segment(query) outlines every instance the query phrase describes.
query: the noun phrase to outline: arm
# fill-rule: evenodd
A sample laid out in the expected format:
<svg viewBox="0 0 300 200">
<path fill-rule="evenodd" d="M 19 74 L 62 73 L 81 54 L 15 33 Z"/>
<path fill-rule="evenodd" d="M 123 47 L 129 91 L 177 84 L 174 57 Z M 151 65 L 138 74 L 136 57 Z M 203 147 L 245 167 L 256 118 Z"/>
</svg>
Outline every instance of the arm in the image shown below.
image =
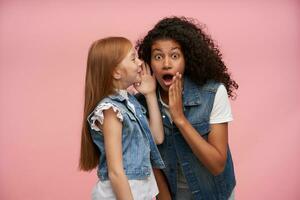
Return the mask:
<svg viewBox="0 0 300 200">
<path fill-rule="evenodd" d="M 182 86 L 181 75 L 177 74 L 178 75 L 174 76 L 173 83 L 169 89 L 169 99 L 170 113 L 173 120 L 176 125 L 184 138 L 197 158 L 203 163 L 212 174 L 217 175 L 223 171 L 226 163 L 227 155 L 228 131 L 228 123 L 214 124 L 211 125 L 211 131 L 208 137 L 207 141 L 197 132 L 184 115 L 182 108 Z"/>
<path fill-rule="evenodd" d="M 157 196 L 158 200 L 171 200 L 171 196 L 169 190 L 165 176 L 164 176 L 162 171 L 159 169 L 153 169 L 154 175 L 157 182 L 159 193 Z"/>
<path fill-rule="evenodd" d="M 158 104 L 156 96 L 156 95 L 155 91 L 154 93 L 146 95 L 146 100 L 148 108 L 149 116 L 149 124 L 151 131 L 152 134 L 154 138 L 154 140 L 156 144 L 160 144 L 162 143 L 164 139 L 164 135 L 162 121 Z"/>
<path fill-rule="evenodd" d="M 149 113 L 149 124 L 152 135 L 156 144 L 160 144 L 162 143 L 164 139 L 164 135 L 162 121 L 160 112 L 157 100 L 156 91 L 156 82 L 155 77 L 151 75 L 150 69 L 148 65 L 143 64 L 142 67 L 142 81 L 139 85 L 135 85 L 135 88 L 141 93 L 145 96 Z"/>
<path fill-rule="evenodd" d="M 115 192 L 117 199 L 133 199 L 128 181 L 127 177 L 124 172 L 122 158 L 122 125 L 118 118 L 117 118 L 116 114 L 112 109 L 104 110 L 104 117 L 103 128 L 104 140 L 106 155 L 108 170 L 108 175 L 114 192 Z"/>
</svg>

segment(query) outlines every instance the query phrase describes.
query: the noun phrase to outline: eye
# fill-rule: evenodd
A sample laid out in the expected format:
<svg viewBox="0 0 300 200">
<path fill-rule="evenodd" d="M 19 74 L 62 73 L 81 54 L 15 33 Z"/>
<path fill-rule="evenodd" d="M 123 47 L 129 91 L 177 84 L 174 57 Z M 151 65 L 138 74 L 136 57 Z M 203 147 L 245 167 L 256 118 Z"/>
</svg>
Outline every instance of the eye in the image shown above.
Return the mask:
<svg viewBox="0 0 300 200">
<path fill-rule="evenodd" d="M 158 54 L 157 54 L 153 56 L 155 60 L 161 60 L 163 58 L 162 55 Z"/>
<path fill-rule="evenodd" d="M 171 55 L 172 59 L 177 59 L 181 56 L 177 53 L 174 53 Z"/>
</svg>

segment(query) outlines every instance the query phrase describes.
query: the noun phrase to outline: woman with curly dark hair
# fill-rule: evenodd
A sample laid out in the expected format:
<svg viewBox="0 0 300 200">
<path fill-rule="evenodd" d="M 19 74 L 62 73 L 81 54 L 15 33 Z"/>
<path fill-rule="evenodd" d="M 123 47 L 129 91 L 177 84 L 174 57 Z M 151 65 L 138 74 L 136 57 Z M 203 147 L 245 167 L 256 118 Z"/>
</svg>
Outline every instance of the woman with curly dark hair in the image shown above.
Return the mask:
<svg viewBox="0 0 300 200">
<path fill-rule="evenodd" d="M 158 147 L 167 168 L 155 172 L 160 191 L 159 200 L 169 195 L 174 199 L 185 199 L 222 200 L 234 199 L 234 188 L 236 183 L 232 159 L 228 143 L 228 122 L 232 121 L 232 116 L 229 98 L 235 98 L 234 91 L 239 85 L 232 79 L 224 63 L 220 52 L 214 42 L 203 30 L 196 20 L 183 17 L 171 17 L 162 19 L 148 33 L 142 40 L 138 41 L 137 46 L 139 57 L 149 64 L 158 82 L 158 100 L 162 114 L 165 136 L 164 142 Z M 140 98 L 142 104 L 144 99 Z"/>
</svg>

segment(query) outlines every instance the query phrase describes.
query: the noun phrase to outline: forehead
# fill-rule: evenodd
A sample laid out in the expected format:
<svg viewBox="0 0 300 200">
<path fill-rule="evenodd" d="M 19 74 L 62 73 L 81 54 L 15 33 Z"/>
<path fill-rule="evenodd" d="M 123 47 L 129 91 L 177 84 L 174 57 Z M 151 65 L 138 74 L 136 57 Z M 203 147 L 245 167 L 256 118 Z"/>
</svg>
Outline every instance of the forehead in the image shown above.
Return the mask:
<svg viewBox="0 0 300 200">
<path fill-rule="evenodd" d="M 126 57 L 135 56 L 136 52 L 136 50 L 132 47 L 131 47 L 128 52 L 126 56 Z"/>
<path fill-rule="evenodd" d="M 169 51 L 174 50 L 176 49 L 181 50 L 181 46 L 175 41 L 171 39 L 159 39 L 161 40 L 157 40 L 152 44 L 151 49 L 152 52 L 157 50 L 158 51 Z"/>
</svg>

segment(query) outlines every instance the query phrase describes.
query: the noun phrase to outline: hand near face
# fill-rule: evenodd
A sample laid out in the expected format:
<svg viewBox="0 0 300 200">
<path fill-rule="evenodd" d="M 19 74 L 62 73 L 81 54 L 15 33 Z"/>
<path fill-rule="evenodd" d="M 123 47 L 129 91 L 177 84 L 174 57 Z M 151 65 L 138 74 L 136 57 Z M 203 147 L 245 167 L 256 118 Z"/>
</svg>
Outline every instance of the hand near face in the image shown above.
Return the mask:
<svg viewBox="0 0 300 200">
<path fill-rule="evenodd" d="M 156 80 L 154 76 L 155 75 L 151 75 L 150 67 L 145 63 L 143 63 L 141 67 L 142 67 L 141 76 L 141 81 L 139 84 L 135 84 L 134 86 L 136 90 L 146 96 L 149 94 L 157 92 L 156 91 Z"/>
<path fill-rule="evenodd" d="M 182 76 L 178 71 L 174 77 L 173 75 L 173 82 L 169 88 L 169 108 L 171 117 L 174 122 L 175 123 L 182 119 L 184 119 L 185 116 L 184 115 L 182 103 Z"/>
</svg>

